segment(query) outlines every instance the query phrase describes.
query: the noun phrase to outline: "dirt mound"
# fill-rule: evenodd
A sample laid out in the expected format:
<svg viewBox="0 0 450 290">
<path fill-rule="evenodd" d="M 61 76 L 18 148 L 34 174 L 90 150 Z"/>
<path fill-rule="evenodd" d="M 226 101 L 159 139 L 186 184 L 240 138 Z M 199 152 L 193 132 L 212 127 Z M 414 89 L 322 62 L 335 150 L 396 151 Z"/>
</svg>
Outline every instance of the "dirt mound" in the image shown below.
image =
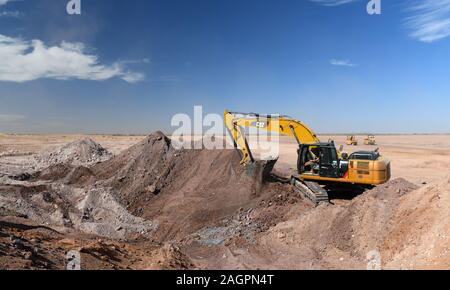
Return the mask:
<svg viewBox="0 0 450 290">
<path fill-rule="evenodd" d="M 6 193 L 0 197 L 0 204 L 7 210 L 30 216 L 35 221 L 48 223 L 55 226 L 69 226 L 90 234 L 94 234 L 115 239 L 149 237 L 162 242 L 187 236 L 204 227 L 212 226 L 236 213 L 240 209 L 254 208 L 264 199 L 288 188 L 283 185 L 267 187 L 262 190 L 261 175 L 265 173 L 266 163 L 260 163 L 250 170 L 244 169 L 239 163 L 240 158 L 235 150 L 177 150 L 172 147 L 170 139 L 158 131 L 119 155 L 89 168 L 67 164 L 55 164 L 33 175 L 30 182 L 38 184 L 43 183 L 42 188 L 20 185 L 0 188 Z M 24 196 L 25 190 L 31 194 Z"/>
<path fill-rule="evenodd" d="M 42 167 L 45 167 L 57 164 L 89 165 L 95 164 L 109 159 L 113 155 L 104 148 L 99 144 L 89 138 L 84 139 L 70 143 L 54 151 L 42 153 L 34 158 Z"/>
<path fill-rule="evenodd" d="M 68 210 L 72 205 L 63 197 L 47 185 L 30 186 L 16 185 L 11 185 L 9 186 L 0 186 L 0 208 L 3 208 L 5 213 L 9 213 L 9 215 L 20 216 L 26 217 L 38 223 L 45 225 L 51 225 L 58 227 L 70 226 L 71 222 L 69 218 L 69 214 Z"/>
<path fill-rule="evenodd" d="M 164 241 L 172 238 L 186 235 L 235 213 L 238 209 L 257 203 L 257 199 L 270 193 L 261 190 L 261 176 L 264 172 L 264 164 L 258 164 L 260 169 L 249 172 L 238 163 L 240 159 L 235 150 L 176 150 L 171 145 L 171 140 L 162 133 L 158 132 L 149 136 L 144 140 L 115 157 L 91 168 L 93 176 L 88 184 L 97 188 L 107 188 L 118 193 L 117 198 L 131 213 L 147 220 L 155 221 L 159 226 L 160 239 Z M 75 184 L 80 183 L 79 179 L 70 181 Z"/>
<path fill-rule="evenodd" d="M 160 132 L 156 132 L 134 146 L 108 161 L 98 165 L 93 168 L 96 180 L 104 180 L 103 185 L 108 186 L 120 191 L 127 203 L 133 203 L 136 198 L 149 193 L 155 195 L 159 194 L 164 189 L 168 191 L 176 191 L 187 185 L 192 187 L 201 186 L 206 189 L 214 184 L 226 182 L 232 173 L 238 177 L 246 171 L 239 165 L 239 157 L 235 150 L 177 150 L 172 147 L 171 140 Z M 265 173 L 266 163 L 260 162 L 247 171 L 251 187 L 263 181 L 257 179 Z"/>
<path fill-rule="evenodd" d="M 322 205 L 313 210 L 301 213 L 299 217 L 279 224 L 261 239 L 262 244 L 272 247 L 277 247 L 281 250 L 293 253 L 292 257 L 296 257 L 296 265 L 291 264 L 294 260 L 284 260 L 284 267 L 305 268 L 365 268 L 367 263 L 366 258 L 368 253 L 373 250 L 380 251 L 390 229 L 393 225 L 393 217 L 403 197 L 416 189 L 416 186 L 403 179 L 396 179 L 365 193 L 349 202 L 338 205 Z"/>
<path fill-rule="evenodd" d="M 425 186 L 403 197 L 400 204 L 392 218 L 392 227 L 383 245 L 383 252 L 387 268 L 416 269 L 443 269 L 448 268 L 450 257 L 450 222 L 449 218 L 450 206 L 450 176 L 439 182 Z"/>
<path fill-rule="evenodd" d="M 121 154 L 101 164 L 94 166 L 93 170 L 96 181 L 102 181 L 103 186 L 111 187 L 121 192 L 121 196 L 126 203 L 130 203 L 136 198 L 143 194 L 148 193 L 155 194 L 159 192 L 174 163 L 173 159 L 179 156 L 176 151 L 171 145 L 171 140 L 159 131 L 149 136 L 144 140 L 121 153 Z"/>
<path fill-rule="evenodd" d="M 42 170 L 31 175 L 29 175 L 29 179 L 33 181 L 56 181 L 61 182 L 67 185 L 71 185 L 75 183 L 79 183 L 86 182 L 93 177 L 93 173 L 91 169 L 83 166 L 76 166 L 68 164 L 56 164 Z"/>
<path fill-rule="evenodd" d="M 156 229 L 157 225 L 151 222 L 132 215 L 118 202 L 113 192 L 100 189 L 88 189 L 76 188 L 58 183 L 35 186 L 12 185 L 6 186 L 0 186 L 0 213 L 9 216 L 25 217 L 39 224 L 50 226 L 58 230 L 75 229 L 85 233 L 115 239 L 132 239 L 145 236 L 151 236 L 152 231 Z"/>
</svg>

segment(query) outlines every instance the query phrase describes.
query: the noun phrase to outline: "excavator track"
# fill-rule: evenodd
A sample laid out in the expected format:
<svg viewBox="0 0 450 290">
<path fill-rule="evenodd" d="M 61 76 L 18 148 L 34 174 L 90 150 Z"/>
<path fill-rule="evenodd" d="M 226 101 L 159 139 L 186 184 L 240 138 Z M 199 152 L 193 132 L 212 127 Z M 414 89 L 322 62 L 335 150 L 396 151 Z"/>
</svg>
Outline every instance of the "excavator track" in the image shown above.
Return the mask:
<svg viewBox="0 0 450 290">
<path fill-rule="evenodd" d="M 328 203 L 329 201 L 329 197 L 327 191 L 321 187 L 318 183 L 314 182 L 306 181 L 301 181 L 296 178 L 293 177 L 291 182 L 297 190 L 307 198 L 313 202 L 316 206 L 323 202 Z"/>
</svg>

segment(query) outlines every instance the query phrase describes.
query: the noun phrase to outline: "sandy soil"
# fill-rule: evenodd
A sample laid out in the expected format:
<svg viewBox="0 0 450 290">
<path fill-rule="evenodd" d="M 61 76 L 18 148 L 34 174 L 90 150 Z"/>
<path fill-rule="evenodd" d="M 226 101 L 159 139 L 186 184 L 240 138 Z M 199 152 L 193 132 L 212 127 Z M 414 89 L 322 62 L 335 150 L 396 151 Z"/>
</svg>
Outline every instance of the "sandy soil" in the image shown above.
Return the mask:
<svg viewBox="0 0 450 290">
<path fill-rule="evenodd" d="M 90 138 L 97 142 L 114 154 L 117 154 L 133 145 L 143 139 L 146 136 L 122 136 L 100 135 L 4 135 L 0 134 L 0 154 L 10 151 L 15 151 L 25 153 L 31 152 L 36 153 L 42 151 L 55 149 L 72 142 L 86 138 Z"/>
<path fill-rule="evenodd" d="M 450 208 L 450 136 L 377 136 L 378 146 L 343 146 L 346 152 L 379 148 L 381 153 L 392 162 L 393 181 L 351 199 L 333 200 L 333 204 L 314 207 L 288 185 L 273 179 L 261 184 L 257 169 L 250 178 L 240 165 L 235 150 L 174 150 L 170 140 L 159 133 L 149 136 L 22 136 L 0 135 L 0 269 L 63 269 L 67 263 L 65 254 L 72 249 L 81 252 L 84 269 L 189 269 L 193 268 L 232 269 L 280 268 L 293 269 L 366 269 L 370 253 L 380 253 L 382 268 L 450 268 L 450 225 L 446 222 Z M 281 138 L 280 160 L 274 169 L 277 174 L 288 176 L 295 172 L 296 144 L 291 139 Z M 71 159 L 73 150 L 60 150 L 72 142 L 88 147 Z M 92 154 L 105 147 L 109 160 L 92 158 Z M 333 139 L 339 147 L 345 140 L 345 136 L 319 136 L 323 140 Z M 44 156 L 45 164 L 36 164 Z M 357 136 L 362 144 L 364 136 Z"/>
</svg>

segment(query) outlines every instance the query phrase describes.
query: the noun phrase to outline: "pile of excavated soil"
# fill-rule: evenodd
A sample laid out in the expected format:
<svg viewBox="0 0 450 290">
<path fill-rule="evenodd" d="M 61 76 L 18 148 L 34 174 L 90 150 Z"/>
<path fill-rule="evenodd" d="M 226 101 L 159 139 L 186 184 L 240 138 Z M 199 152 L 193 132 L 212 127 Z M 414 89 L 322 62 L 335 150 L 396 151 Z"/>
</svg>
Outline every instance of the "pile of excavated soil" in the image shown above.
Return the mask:
<svg viewBox="0 0 450 290">
<path fill-rule="evenodd" d="M 392 226 L 382 246 L 384 260 L 386 268 L 401 269 L 448 269 L 450 266 L 450 223 L 449 215 L 450 211 L 450 175 L 448 177 L 439 182 L 427 185 L 403 197 L 392 218 Z"/>
<path fill-rule="evenodd" d="M 70 143 L 56 150 L 50 152 L 46 152 L 39 155 L 34 158 L 39 163 L 41 167 L 51 166 L 57 164 L 65 164 L 82 165 L 86 166 L 102 162 L 111 158 L 112 154 L 110 153 L 104 148 L 99 144 L 89 138 L 84 139 Z"/>
<path fill-rule="evenodd" d="M 76 188 L 55 182 L 49 184 L 33 185 L 0 185 L 0 213 L 6 216 L 25 217 L 39 224 L 49 226 L 62 231 L 73 229 L 89 234 L 115 239 L 131 239 L 139 237 L 151 236 L 152 231 L 156 229 L 157 225 L 151 222 L 132 215 L 118 202 L 113 192 L 104 190 Z"/>
<path fill-rule="evenodd" d="M 367 192 L 347 203 L 336 205 L 322 205 L 313 210 L 300 213 L 298 217 L 279 224 L 262 237 L 260 243 L 267 247 L 279 249 L 280 253 L 286 253 L 285 257 L 273 262 L 275 265 L 285 268 L 365 268 L 367 263 L 366 259 L 369 252 L 382 250 L 383 244 L 395 222 L 394 217 L 403 197 L 416 190 L 417 186 L 403 179 L 396 179 Z"/>
<path fill-rule="evenodd" d="M 121 192 L 120 196 L 123 202 L 129 204 L 147 194 L 153 195 L 158 193 L 164 185 L 166 177 L 170 172 L 171 167 L 175 165 L 175 159 L 180 155 L 171 145 L 170 139 L 161 133 L 157 132 L 149 136 L 141 142 L 126 150 L 117 156 L 103 163 L 93 167 L 92 170 L 95 176 L 95 182 L 99 182 L 105 187 L 110 187 Z"/>
<path fill-rule="evenodd" d="M 18 185 L 0 186 L 0 207 L 21 216 L 25 215 L 36 221 L 59 227 L 72 227 L 83 232 L 115 239 L 150 238 L 163 242 L 178 238 L 182 238 L 207 226 L 213 226 L 235 214 L 239 209 L 257 206 L 261 200 L 266 199 L 278 192 L 291 189 L 288 185 L 278 184 L 263 187 L 261 174 L 264 170 L 264 163 L 260 163 L 250 172 L 239 165 L 239 157 L 234 150 L 177 150 L 172 147 L 170 139 L 158 131 L 117 156 L 88 168 L 69 164 L 59 164 L 53 165 L 31 176 L 29 181 L 31 185 Z M 259 229 L 267 229 L 267 225 L 258 225 Z"/>
<path fill-rule="evenodd" d="M 68 208 L 72 206 L 66 199 L 46 185 L 35 185 L 31 186 L 17 185 L 0 185 L 0 210 L 11 216 L 25 217 L 43 225 L 62 226 L 70 224 Z"/>
<path fill-rule="evenodd" d="M 159 228 L 156 236 L 163 240 L 168 240 L 178 237 L 183 237 L 204 227 L 224 219 L 235 213 L 241 208 L 257 205 L 258 201 L 265 197 L 273 195 L 275 191 L 288 190 L 289 186 L 281 184 L 263 187 L 261 177 L 265 164 L 257 164 L 257 168 L 250 172 L 242 167 L 239 162 L 240 158 L 235 150 L 177 150 L 172 147 L 171 140 L 161 133 L 157 132 L 119 155 L 109 160 L 91 168 L 93 176 L 90 183 L 97 187 L 109 188 L 119 193 L 118 199 L 130 212 L 147 220 L 151 220 L 158 224 Z"/>
</svg>

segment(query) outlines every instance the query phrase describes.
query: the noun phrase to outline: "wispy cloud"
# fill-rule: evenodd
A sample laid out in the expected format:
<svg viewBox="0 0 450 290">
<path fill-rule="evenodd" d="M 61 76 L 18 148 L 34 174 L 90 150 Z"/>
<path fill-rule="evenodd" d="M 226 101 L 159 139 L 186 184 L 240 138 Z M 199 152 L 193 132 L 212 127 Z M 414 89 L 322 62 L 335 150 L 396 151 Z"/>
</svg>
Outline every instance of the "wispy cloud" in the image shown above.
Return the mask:
<svg viewBox="0 0 450 290">
<path fill-rule="evenodd" d="M 122 79 L 130 83 L 135 83 L 143 81 L 145 79 L 145 75 L 141 73 L 134 73 L 129 71 L 123 74 Z"/>
<path fill-rule="evenodd" d="M 0 0 L 0 6 L 5 5 L 8 3 L 14 2 L 17 1 L 24 1 L 22 0 Z"/>
<path fill-rule="evenodd" d="M 336 59 L 331 59 L 329 63 L 334 66 L 338 66 L 353 67 L 357 66 L 357 65 L 348 60 Z"/>
<path fill-rule="evenodd" d="M 22 16 L 22 13 L 18 11 L 0 11 L 0 18 L 3 17 L 5 17 L 18 18 Z"/>
<path fill-rule="evenodd" d="M 332 6 L 330 7 L 342 5 L 358 1 L 360 0 L 308 0 L 310 1 L 318 4 L 324 6 Z"/>
<path fill-rule="evenodd" d="M 414 3 L 406 10 L 413 14 L 405 19 L 405 26 L 411 31 L 410 34 L 411 37 L 420 41 L 428 43 L 434 42 L 447 37 L 450 36 L 450 0 L 422 0 Z"/>
<path fill-rule="evenodd" d="M 116 62 L 110 65 L 100 64 L 97 55 L 87 54 L 84 44 L 64 42 L 57 46 L 47 46 L 42 40 L 34 40 L 28 41 L 10 37 L 0 34 L 0 81 L 23 82 L 45 78 L 61 80 L 75 79 L 100 81 L 118 77 L 128 82 L 133 83 L 143 80 L 145 76 L 143 74 L 130 71 L 126 69 L 124 62 Z"/>
<path fill-rule="evenodd" d="M 23 115 L 15 114 L 1 114 L 0 112 L 0 124 L 3 123 L 14 123 L 27 119 L 27 117 Z"/>
</svg>

